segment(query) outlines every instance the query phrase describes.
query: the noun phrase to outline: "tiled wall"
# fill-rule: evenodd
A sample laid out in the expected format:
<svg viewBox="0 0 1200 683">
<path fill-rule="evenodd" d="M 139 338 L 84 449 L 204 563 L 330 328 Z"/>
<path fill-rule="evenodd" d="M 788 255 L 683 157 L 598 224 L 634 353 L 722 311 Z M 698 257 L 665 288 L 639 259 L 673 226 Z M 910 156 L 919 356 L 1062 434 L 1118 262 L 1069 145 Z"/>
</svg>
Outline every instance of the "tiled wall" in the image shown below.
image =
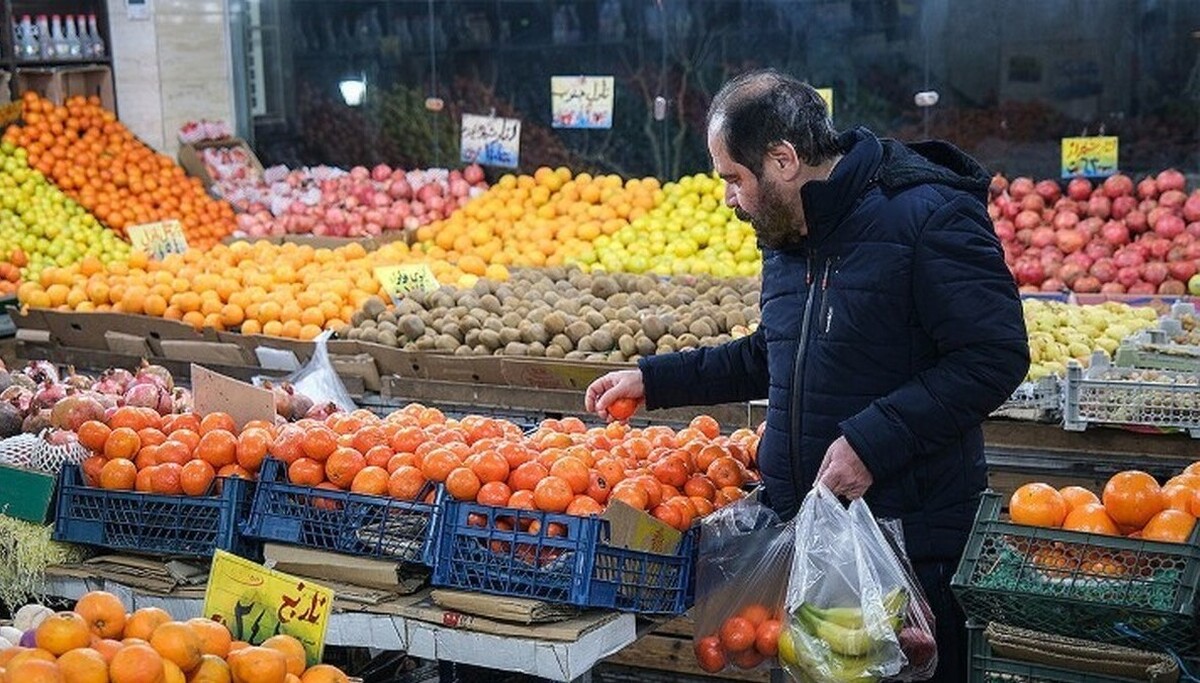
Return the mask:
<svg viewBox="0 0 1200 683">
<path fill-rule="evenodd" d="M 108 0 L 119 116 L 135 134 L 156 149 L 173 156 L 177 149 L 176 131 L 184 122 L 201 118 L 234 120 L 234 104 L 228 29 L 228 0 L 150 0 L 151 19 L 132 22 L 128 17 L 124 0 Z"/>
</svg>

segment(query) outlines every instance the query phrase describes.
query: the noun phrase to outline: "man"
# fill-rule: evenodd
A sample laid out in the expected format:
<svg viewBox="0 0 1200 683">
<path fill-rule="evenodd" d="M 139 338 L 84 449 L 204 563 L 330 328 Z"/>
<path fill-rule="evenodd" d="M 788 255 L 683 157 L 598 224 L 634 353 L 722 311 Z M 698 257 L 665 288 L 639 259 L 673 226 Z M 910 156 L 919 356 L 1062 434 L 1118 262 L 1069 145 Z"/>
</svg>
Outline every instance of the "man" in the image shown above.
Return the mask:
<svg viewBox="0 0 1200 683">
<path fill-rule="evenodd" d="M 986 478 L 981 421 L 1016 389 L 1028 369 L 1028 345 L 1019 298 L 984 206 L 990 176 L 972 159 L 946 142 L 907 145 L 879 139 L 862 127 L 837 135 L 817 91 L 795 79 L 771 70 L 745 74 L 723 86 L 709 112 L 708 143 L 715 170 L 727 182 L 726 203 L 753 225 L 763 252 L 761 324 L 754 334 L 718 347 L 644 358 L 637 369 L 615 372 L 598 379 L 587 389 L 586 406 L 603 417 L 616 398 L 644 400 L 648 409 L 768 398 L 766 428 L 757 453 L 767 503 L 787 520 L 816 480 L 847 499 L 865 496 L 877 517 L 902 519 L 907 550 L 936 617 L 940 665 L 934 681 L 966 680 L 966 639 L 963 616 L 948 587 L 964 547 Z"/>
</svg>

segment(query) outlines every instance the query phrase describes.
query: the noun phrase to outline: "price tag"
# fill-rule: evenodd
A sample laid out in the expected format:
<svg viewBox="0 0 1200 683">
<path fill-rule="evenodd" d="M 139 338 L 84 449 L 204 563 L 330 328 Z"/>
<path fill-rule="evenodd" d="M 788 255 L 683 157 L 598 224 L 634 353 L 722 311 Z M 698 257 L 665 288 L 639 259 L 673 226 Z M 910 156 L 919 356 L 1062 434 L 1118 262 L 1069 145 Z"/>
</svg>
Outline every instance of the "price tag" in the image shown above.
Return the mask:
<svg viewBox="0 0 1200 683">
<path fill-rule="evenodd" d="M 376 278 L 393 299 L 400 298 L 404 293 L 414 290 L 428 290 L 437 289 L 440 285 L 427 263 L 411 264 L 375 267 L 374 272 Z"/>
<path fill-rule="evenodd" d="M 187 250 L 188 246 L 181 224 L 178 220 L 168 220 L 159 222 L 129 226 L 126 230 L 134 249 L 145 252 L 152 258 L 160 260 L 169 254 L 182 254 Z"/>
<path fill-rule="evenodd" d="M 612 127 L 614 100 L 614 78 L 610 76 L 552 76 L 551 84 L 552 128 L 608 129 Z"/>
<path fill-rule="evenodd" d="M 829 111 L 829 116 L 832 120 L 834 109 L 834 93 L 832 88 L 818 88 L 817 91 L 818 95 L 822 97 L 826 104 Z"/>
<path fill-rule="evenodd" d="M 1062 177 L 1067 178 L 1079 176 L 1090 177 L 1105 177 L 1115 174 L 1118 169 L 1119 138 L 1115 136 L 1063 137 L 1061 144 Z"/>
<path fill-rule="evenodd" d="M 305 647 L 307 662 L 310 666 L 322 660 L 324 640 L 334 597 L 334 591 L 311 581 L 266 568 L 259 564 L 218 549 L 212 561 L 202 615 L 226 625 L 235 640 L 240 640 L 256 645 L 277 634 L 286 634 L 297 638 Z"/>
<path fill-rule="evenodd" d="M 519 161 L 521 121 L 516 119 L 468 114 L 463 114 L 461 125 L 461 162 L 468 164 L 473 163 L 510 168 L 517 168 Z"/>
</svg>

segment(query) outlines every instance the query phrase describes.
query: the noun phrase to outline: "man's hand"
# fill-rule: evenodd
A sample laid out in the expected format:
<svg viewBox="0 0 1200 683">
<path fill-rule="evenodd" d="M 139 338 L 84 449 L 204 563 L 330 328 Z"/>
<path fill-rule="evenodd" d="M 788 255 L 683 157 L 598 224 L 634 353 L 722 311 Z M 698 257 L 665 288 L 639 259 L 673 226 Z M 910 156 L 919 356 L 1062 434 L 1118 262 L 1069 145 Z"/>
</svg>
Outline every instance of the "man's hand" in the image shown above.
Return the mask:
<svg viewBox="0 0 1200 683">
<path fill-rule="evenodd" d="M 617 399 L 626 398 L 640 404 L 644 399 L 644 388 L 642 374 L 640 369 L 632 369 L 611 372 L 597 379 L 587 387 L 585 398 L 585 407 L 588 412 L 593 412 L 602 419 L 611 421 L 615 417 L 609 413 L 609 408 Z M 625 415 L 622 419 L 629 417 Z"/>
<path fill-rule="evenodd" d="M 850 499 L 861 498 L 873 483 L 873 477 L 844 436 L 835 440 L 830 446 L 825 455 L 816 477 L 817 481 L 824 484 L 832 493 Z"/>
</svg>

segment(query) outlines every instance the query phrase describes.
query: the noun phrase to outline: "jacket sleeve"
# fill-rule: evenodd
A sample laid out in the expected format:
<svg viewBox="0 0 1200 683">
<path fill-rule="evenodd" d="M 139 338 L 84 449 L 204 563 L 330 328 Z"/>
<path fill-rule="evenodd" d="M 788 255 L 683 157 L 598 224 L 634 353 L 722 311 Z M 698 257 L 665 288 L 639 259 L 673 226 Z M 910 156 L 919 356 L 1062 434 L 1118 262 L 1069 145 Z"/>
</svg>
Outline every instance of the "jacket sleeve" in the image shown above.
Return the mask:
<svg viewBox="0 0 1200 683">
<path fill-rule="evenodd" d="M 749 335 L 715 347 L 703 348 L 642 358 L 638 363 L 642 373 L 647 408 L 651 409 L 695 405 L 707 405 L 766 398 L 769 384 L 765 337 L 760 329 Z"/>
<path fill-rule="evenodd" d="M 1009 397 L 1025 376 L 1029 363 L 1028 342 L 1019 295 L 987 216 L 976 200 L 961 196 L 933 213 L 916 240 L 913 269 L 913 294 L 918 322 L 934 341 L 938 358 L 936 364 L 840 424 L 843 433 L 876 481 L 888 479 L 908 466 L 916 455 L 933 451 L 960 438 L 968 430 L 977 426 Z"/>
</svg>

